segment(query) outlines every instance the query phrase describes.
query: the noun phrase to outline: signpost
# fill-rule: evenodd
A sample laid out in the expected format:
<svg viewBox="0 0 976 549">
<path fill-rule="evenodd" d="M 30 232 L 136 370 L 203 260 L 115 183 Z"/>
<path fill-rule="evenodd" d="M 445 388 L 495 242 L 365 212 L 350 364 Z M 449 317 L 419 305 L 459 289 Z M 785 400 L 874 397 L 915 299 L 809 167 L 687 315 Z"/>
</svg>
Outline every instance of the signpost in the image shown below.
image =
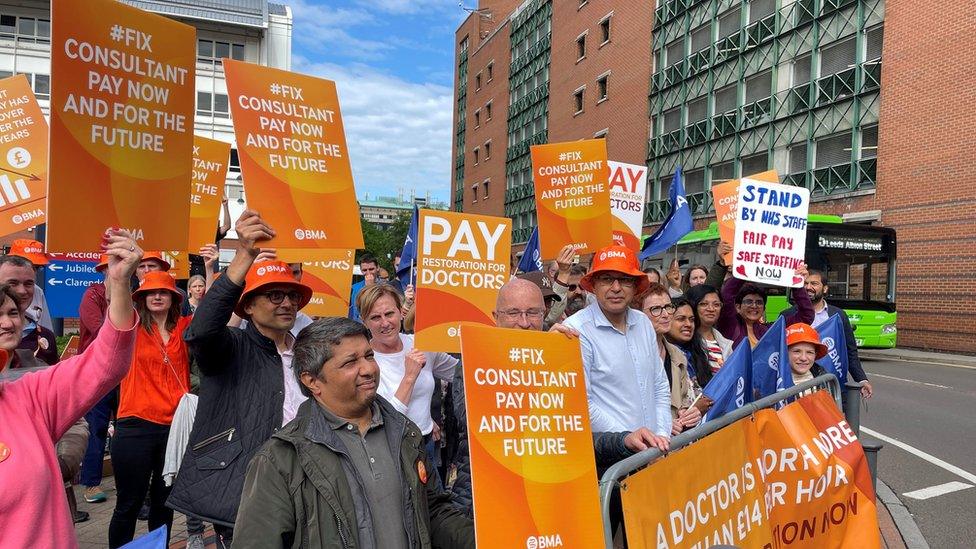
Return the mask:
<svg viewBox="0 0 976 549">
<path fill-rule="evenodd" d="M 97 264 L 98 254 L 79 253 L 69 254 L 50 254 L 52 258 L 49 265 L 45 269 L 45 279 L 44 290 L 51 316 L 57 318 L 74 318 L 78 316 L 78 311 L 85 291 L 90 284 L 101 281 L 102 277 L 95 269 Z"/>
</svg>

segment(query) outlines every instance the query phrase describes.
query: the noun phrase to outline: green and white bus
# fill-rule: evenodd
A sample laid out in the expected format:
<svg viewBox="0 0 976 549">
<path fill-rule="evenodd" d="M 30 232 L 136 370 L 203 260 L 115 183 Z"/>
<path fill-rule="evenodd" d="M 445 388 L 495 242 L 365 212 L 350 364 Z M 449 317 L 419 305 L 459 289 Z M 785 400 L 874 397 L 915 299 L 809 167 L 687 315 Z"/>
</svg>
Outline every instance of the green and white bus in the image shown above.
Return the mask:
<svg viewBox="0 0 976 549">
<path fill-rule="evenodd" d="M 858 346 L 868 348 L 892 348 L 896 346 L 897 330 L 897 315 L 895 302 L 896 250 L 896 234 L 895 229 L 843 222 L 839 216 L 810 214 L 806 244 L 806 261 L 810 268 L 824 271 L 829 289 L 828 302 L 846 311 L 850 319 Z M 681 261 L 683 272 L 689 265 L 700 264 L 711 267 L 715 259 L 715 252 L 719 239 L 717 223 L 713 221 L 707 229 L 691 232 L 677 244 L 677 256 Z M 769 295 L 767 306 L 767 321 L 772 322 L 789 305 L 784 288 L 768 287 Z M 661 269 L 663 275 L 673 255 L 670 249 L 664 258 L 650 260 L 654 267 Z"/>
</svg>

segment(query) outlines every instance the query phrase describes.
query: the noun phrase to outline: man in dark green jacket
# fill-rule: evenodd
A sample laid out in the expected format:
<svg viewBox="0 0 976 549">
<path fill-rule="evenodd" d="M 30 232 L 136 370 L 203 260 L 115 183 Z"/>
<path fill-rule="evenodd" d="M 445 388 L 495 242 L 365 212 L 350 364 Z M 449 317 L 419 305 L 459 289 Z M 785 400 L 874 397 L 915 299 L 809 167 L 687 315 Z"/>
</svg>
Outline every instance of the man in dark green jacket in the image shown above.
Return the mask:
<svg viewBox="0 0 976 549">
<path fill-rule="evenodd" d="M 294 347 L 294 368 L 308 400 L 299 409 L 298 416 L 270 439 L 252 459 L 247 472 L 235 530 L 234 547 L 273 548 L 320 547 L 382 549 L 475 548 L 473 524 L 453 507 L 447 494 L 438 489 L 430 476 L 436 474 L 427 458 L 419 429 L 376 393 L 379 371 L 363 325 L 345 318 L 322 318 L 303 330 Z"/>
</svg>

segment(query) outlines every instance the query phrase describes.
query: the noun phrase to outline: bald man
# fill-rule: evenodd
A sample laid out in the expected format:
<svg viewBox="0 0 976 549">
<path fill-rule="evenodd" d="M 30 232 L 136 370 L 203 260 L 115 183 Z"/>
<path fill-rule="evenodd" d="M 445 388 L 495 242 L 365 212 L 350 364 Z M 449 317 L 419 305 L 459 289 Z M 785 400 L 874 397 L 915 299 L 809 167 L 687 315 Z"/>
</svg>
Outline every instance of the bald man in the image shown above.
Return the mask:
<svg viewBox="0 0 976 549">
<path fill-rule="evenodd" d="M 499 291 L 493 316 L 497 327 L 504 328 L 542 331 L 546 310 L 542 292 L 538 285 L 525 279 L 514 278 L 507 282 Z M 457 466 L 457 476 L 452 488 L 452 501 L 468 518 L 473 516 L 471 489 L 470 462 L 467 438 L 462 363 L 456 369 L 452 385 L 452 391 L 455 414 L 463 430 L 461 434 L 455 462 Z M 593 433 L 594 446 L 598 468 L 605 468 L 622 459 L 648 448 L 654 434 L 649 429 L 642 428 L 630 433 Z M 550 331 L 563 333 L 569 337 L 578 337 L 577 331 L 557 323 Z"/>
</svg>

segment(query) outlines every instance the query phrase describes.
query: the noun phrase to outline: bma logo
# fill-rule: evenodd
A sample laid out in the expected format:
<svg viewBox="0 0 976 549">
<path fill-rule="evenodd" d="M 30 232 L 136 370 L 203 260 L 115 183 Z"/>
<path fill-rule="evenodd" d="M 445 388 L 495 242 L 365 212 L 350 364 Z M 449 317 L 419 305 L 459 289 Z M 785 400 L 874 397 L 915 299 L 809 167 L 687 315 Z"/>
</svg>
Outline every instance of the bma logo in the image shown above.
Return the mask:
<svg viewBox="0 0 976 549">
<path fill-rule="evenodd" d="M 613 250 L 601 252 L 600 257 L 600 261 L 604 261 L 608 258 L 619 258 L 626 259 L 627 255 L 625 252 Z"/>
<path fill-rule="evenodd" d="M 549 535 L 529 536 L 526 540 L 526 549 L 544 549 L 564 546 L 563 542 L 559 534 L 555 534 L 553 535 Z"/>
<path fill-rule="evenodd" d="M 281 273 L 290 273 L 290 269 L 286 269 L 286 268 L 279 265 L 270 265 L 266 266 L 260 267 L 255 271 L 257 275 L 262 277 L 266 274 Z"/>
<path fill-rule="evenodd" d="M 822 343 L 827 347 L 828 351 L 833 351 L 835 348 L 835 344 L 836 346 L 835 340 L 831 337 L 827 337 L 823 338 Z"/>
<path fill-rule="evenodd" d="M 308 229 L 299 228 L 294 230 L 294 235 L 297 240 L 314 239 L 326 239 L 326 234 L 324 230 Z"/>
<path fill-rule="evenodd" d="M 39 219 L 44 217 L 44 211 L 41 209 L 35 209 L 30 211 L 24 212 L 18 214 L 14 214 L 11 219 L 14 224 L 19 225 L 25 222 L 30 221 L 35 219 Z"/>
<path fill-rule="evenodd" d="M 737 407 L 741 407 L 744 405 L 745 387 L 745 382 L 743 377 L 739 376 L 737 380 L 736 387 L 736 403 Z"/>
<path fill-rule="evenodd" d="M 773 352 L 769 357 L 768 362 L 768 366 L 771 370 L 778 371 L 779 367 L 780 357 L 780 352 Z"/>
</svg>

